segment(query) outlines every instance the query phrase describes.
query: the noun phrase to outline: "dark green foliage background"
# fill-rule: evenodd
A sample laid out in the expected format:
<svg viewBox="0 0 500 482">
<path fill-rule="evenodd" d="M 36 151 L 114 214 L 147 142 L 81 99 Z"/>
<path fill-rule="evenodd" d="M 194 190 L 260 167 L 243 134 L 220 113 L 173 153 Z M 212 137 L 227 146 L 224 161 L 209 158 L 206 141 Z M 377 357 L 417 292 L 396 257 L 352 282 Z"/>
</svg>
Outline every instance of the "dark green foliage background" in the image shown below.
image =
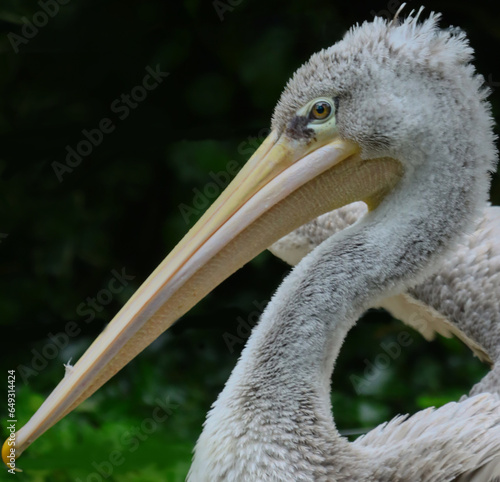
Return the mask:
<svg viewBox="0 0 500 482">
<path fill-rule="evenodd" d="M 63 363 L 80 355 L 145 278 L 195 221 L 195 214 L 186 221 L 179 206 L 194 206 L 195 188 L 204 190 L 212 172 L 224 171 L 230 160 L 242 166 L 261 129 L 268 127 L 272 109 L 287 79 L 312 53 L 337 41 L 350 25 L 396 9 L 397 1 L 276 1 L 223 0 L 217 3 L 222 21 L 213 2 L 200 0 L 127 2 L 123 1 L 72 0 L 15 54 L 7 34 L 21 34 L 24 16 L 31 20 L 41 6 L 29 0 L 2 0 L 0 7 L 0 234 L 0 311 L 3 390 L 0 394 L 0 407 L 5 406 L 7 369 L 17 369 L 17 417 L 23 424 L 64 374 Z M 237 335 L 238 319 L 254 321 L 258 304 L 267 301 L 289 269 L 266 251 L 225 282 L 79 409 L 54 427 L 28 450 L 18 463 L 26 471 L 17 480 L 38 481 L 102 480 L 96 469 L 116 449 L 123 457 L 106 481 L 183 481 L 190 462 L 190 455 L 206 413 L 236 362 L 242 343 L 229 350 L 223 334 Z M 333 379 L 333 407 L 339 428 L 348 432 L 369 428 L 393 416 L 458 399 L 487 371 L 458 341 L 440 339 L 430 344 L 383 312 L 369 312 L 346 340 Z M 487 2 L 443 1 L 427 3 L 426 13 L 433 9 L 443 12 L 443 25 L 459 25 L 466 30 L 477 53 L 477 67 L 492 86 L 494 113 L 498 120 L 500 76 L 497 57 L 500 38 L 499 19 L 492 16 Z M 112 119 L 116 127 L 93 152 L 59 182 L 51 165 L 64 162 L 66 145 L 74 146 L 83 139 L 82 129 L 94 129 L 105 116 Z M 121 122 L 111 110 L 112 102 L 143 81 L 146 66 L 157 66 L 171 75 Z M 41 372 L 21 378 L 19 366 L 30 367 L 34 351 L 47 347 L 49 333 L 60 333 L 71 320 L 82 330 Z M 76 310 L 80 304 L 108 286 L 113 270 L 123 269 L 135 278 L 89 324 Z M 381 344 L 396 340 L 403 329 L 409 333 L 411 344 L 357 395 L 352 382 L 384 352 Z M 140 426 L 153 412 L 158 396 L 175 404 L 170 417 L 146 436 Z M 499 177 L 493 177 L 492 202 L 500 202 Z M 2 433 L 6 434 L 4 409 L 1 409 Z M 135 426 L 140 432 L 124 441 L 124 434 L 132 434 Z M 420 6 L 412 0 L 406 10 Z"/>
</svg>

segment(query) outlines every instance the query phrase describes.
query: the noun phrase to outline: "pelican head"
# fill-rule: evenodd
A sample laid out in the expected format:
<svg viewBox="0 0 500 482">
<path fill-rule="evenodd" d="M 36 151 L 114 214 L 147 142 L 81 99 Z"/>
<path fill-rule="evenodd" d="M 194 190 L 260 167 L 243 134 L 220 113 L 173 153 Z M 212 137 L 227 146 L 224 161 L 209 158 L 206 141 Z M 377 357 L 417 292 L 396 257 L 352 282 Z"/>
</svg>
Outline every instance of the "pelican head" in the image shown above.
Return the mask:
<svg viewBox="0 0 500 482">
<path fill-rule="evenodd" d="M 289 232 L 319 215 L 355 201 L 365 201 L 371 210 L 386 213 L 410 192 L 420 213 L 447 209 L 447 221 L 432 228 L 450 236 L 468 228 L 478 205 L 486 200 L 489 171 L 495 159 L 491 120 L 482 78 L 476 75 L 470 63 L 472 51 L 461 31 L 437 29 L 437 14 L 421 23 L 411 16 L 404 21 L 387 22 L 380 17 L 350 30 L 338 44 L 314 54 L 294 75 L 287 85 L 274 111 L 271 133 L 213 205 L 150 276 L 114 318 L 28 422 L 16 435 L 16 457 L 39 436 L 88 397 L 217 285 L 252 258 Z M 422 251 L 430 246 L 428 239 L 436 233 L 428 230 L 422 233 Z M 4 460 L 13 453 L 8 439 L 3 449 Z M 407 223 L 412 224 L 412 212 L 408 212 Z"/>
</svg>

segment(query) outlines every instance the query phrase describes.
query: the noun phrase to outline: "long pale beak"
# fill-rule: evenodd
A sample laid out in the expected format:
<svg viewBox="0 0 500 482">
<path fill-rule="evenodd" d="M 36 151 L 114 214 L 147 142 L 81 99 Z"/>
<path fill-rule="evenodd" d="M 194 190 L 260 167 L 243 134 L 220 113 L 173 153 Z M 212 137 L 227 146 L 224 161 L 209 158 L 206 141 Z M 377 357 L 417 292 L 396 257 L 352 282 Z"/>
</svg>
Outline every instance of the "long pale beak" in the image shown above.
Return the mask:
<svg viewBox="0 0 500 482">
<path fill-rule="evenodd" d="M 357 200 L 376 200 L 381 191 L 397 181 L 400 175 L 400 164 L 390 159 L 362 160 L 358 155 L 358 145 L 335 137 L 321 141 L 300 142 L 272 132 L 218 199 L 136 292 L 58 385 L 28 422 L 16 433 L 15 456 L 19 456 L 29 445 L 54 424 L 86 399 L 217 285 L 255 256 L 287 233 L 323 213 Z M 7 465 L 11 446 L 9 438 L 1 451 Z"/>
</svg>

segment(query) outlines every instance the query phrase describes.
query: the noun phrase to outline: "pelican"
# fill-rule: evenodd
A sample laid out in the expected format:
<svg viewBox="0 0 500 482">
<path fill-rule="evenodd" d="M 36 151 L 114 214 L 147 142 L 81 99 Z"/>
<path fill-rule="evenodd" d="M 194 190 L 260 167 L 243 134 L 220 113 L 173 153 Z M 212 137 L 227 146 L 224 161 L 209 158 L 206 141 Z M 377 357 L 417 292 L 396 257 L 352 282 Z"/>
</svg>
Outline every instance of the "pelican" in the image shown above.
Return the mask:
<svg viewBox="0 0 500 482">
<path fill-rule="evenodd" d="M 474 232 L 462 238 L 452 255 L 441 260 L 439 269 L 421 283 L 402 293 L 378 300 L 378 307 L 384 308 L 397 318 L 421 332 L 426 339 L 432 340 L 437 332 L 446 337 L 456 336 L 469 346 L 479 359 L 492 365 L 492 370 L 472 388 L 470 393 L 493 392 L 500 393 L 500 243 L 500 207 L 486 205 L 477 221 Z M 327 238 L 355 223 L 367 213 L 367 206 L 360 201 L 325 214 L 293 231 L 271 246 L 270 251 L 290 265 L 295 265 L 307 254 Z"/>
<path fill-rule="evenodd" d="M 462 31 L 438 29 L 439 16 L 434 14 L 419 24 L 418 15 L 390 22 L 378 18 L 351 29 L 339 43 L 314 55 L 292 77 L 276 106 L 271 133 L 219 198 L 144 283 L 68 373 L 15 438 L 15 454 L 9 438 L 3 446 L 3 460 L 18 456 L 40 435 L 80 404 L 223 279 L 283 236 L 320 215 L 356 201 L 364 201 L 371 211 L 360 222 L 328 239 L 297 265 L 272 300 L 206 423 L 196 449 L 190 480 L 300 480 L 402 480 L 443 481 L 495 473 L 500 447 L 499 401 L 494 395 L 480 395 L 448 408 L 423 413 L 424 425 L 396 420 L 378 429 L 386 444 L 373 446 L 369 435 L 356 444 L 348 444 L 336 431 L 331 411 L 329 381 L 340 344 L 361 313 L 380 299 L 405 291 L 429 276 L 439 260 L 450 253 L 463 233 L 469 231 L 487 198 L 490 172 L 496 164 L 492 119 L 482 80 L 471 64 L 472 51 Z M 444 435 L 444 426 L 456 425 L 452 437 Z"/>
</svg>

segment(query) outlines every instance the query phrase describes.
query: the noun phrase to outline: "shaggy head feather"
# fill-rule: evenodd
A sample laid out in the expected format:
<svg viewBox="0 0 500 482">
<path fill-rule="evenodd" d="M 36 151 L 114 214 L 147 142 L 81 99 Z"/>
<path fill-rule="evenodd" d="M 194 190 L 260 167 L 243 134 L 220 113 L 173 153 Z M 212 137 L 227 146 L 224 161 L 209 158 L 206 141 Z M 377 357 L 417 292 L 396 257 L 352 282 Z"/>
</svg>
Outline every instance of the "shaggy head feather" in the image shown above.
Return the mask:
<svg viewBox="0 0 500 482">
<path fill-rule="evenodd" d="M 490 108 L 485 100 L 489 92 L 481 75 L 476 74 L 472 65 L 473 51 L 463 31 L 455 28 L 443 29 L 438 28 L 439 14 L 432 13 L 428 19 L 419 23 L 417 14 L 402 21 L 391 22 L 381 18 L 352 27 L 340 42 L 315 54 L 295 72 L 282 94 L 273 114 L 272 127 L 282 133 L 293 121 L 299 108 L 316 97 L 329 97 L 338 99 L 337 124 L 341 135 L 360 144 L 366 157 L 387 156 L 410 159 L 414 153 L 408 151 L 408 145 L 413 147 L 422 139 L 444 135 L 448 141 L 459 128 L 462 135 L 479 135 L 478 143 L 482 148 L 478 155 L 486 170 L 494 169 L 496 158 Z"/>
</svg>

